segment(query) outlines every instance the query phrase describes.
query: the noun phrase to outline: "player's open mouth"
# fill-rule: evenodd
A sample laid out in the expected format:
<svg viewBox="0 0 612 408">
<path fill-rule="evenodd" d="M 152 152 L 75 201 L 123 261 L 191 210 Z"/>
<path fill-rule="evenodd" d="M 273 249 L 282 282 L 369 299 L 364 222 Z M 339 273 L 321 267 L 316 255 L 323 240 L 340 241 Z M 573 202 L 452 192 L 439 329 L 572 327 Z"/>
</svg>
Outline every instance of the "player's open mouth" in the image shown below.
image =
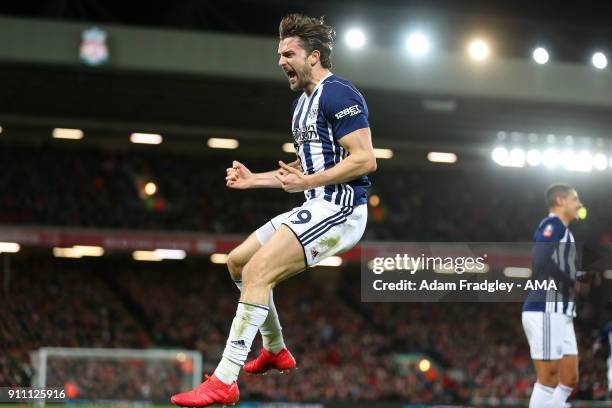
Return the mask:
<svg viewBox="0 0 612 408">
<path fill-rule="evenodd" d="M 293 70 L 289 70 L 291 71 L 286 71 L 286 74 L 289 79 L 289 80 L 293 80 L 297 78 L 297 73 Z"/>
</svg>

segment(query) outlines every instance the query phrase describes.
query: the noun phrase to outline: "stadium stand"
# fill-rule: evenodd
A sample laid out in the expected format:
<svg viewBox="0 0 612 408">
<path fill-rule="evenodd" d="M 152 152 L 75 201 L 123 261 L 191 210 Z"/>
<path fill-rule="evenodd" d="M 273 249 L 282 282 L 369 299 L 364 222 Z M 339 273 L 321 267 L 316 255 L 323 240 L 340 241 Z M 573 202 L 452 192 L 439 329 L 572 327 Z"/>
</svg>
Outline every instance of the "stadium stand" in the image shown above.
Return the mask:
<svg viewBox="0 0 612 408">
<path fill-rule="evenodd" d="M 37 147 L 7 146 L 0 150 L 0 161 L 5 163 L 6 171 L 0 172 L 0 223 L 172 231 L 177 230 L 219 233 L 248 233 L 265 223 L 272 216 L 285 211 L 303 201 L 301 193 L 290 195 L 278 190 L 254 190 L 246 192 L 227 189 L 224 184 L 225 169 L 235 157 L 227 154 L 209 157 L 135 151 L 79 149 L 76 155 L 73 150 L 44 145 Z M 375 240 L 434 241 L 446 242 L 457 241 L 531 241 L 533 230 L 543 215 L 543 190 L 548 183 L 557 180 L 552 174 L 540 174 L 536 177 L 527 169 L 512 170 L 487 167 L 484 163 L 472 168 L 401 168 L 389 168 L 383 162 L 378 172 L 372 177 L 375 187 L 372 192 L 381 198 L 381 205 L 371 211 L 365 239 Z M 606 210 L 606 189 L 604 183 L 585 183 L 585 174 L 571 174 L 568 181 L 578 186 L 581 199 L 589 209 L 588 219 L 573 227 L 577 241 L 599 240 L 612 232 L 605 228 L 612 224 L 612 214 Z M 159 192 L 155 199 L 144 200 L 138 196 L 138 184 L 143 180 L 152 180 L 157 184 Z M 266 171 L 274 168 L 276 160 L 259 158 L 245 163 L 255 171 Z"/>
<path fill-rule="evenodd" d="M 283 284 L 277 290 L 276 301 L 286 338 L 299 360 L 299 370 L 291 374 L 254 377 L 242 375 L 244 400 L 320 401 L 409 401 L 413 403 L 438 403 L 515 400 L 528 398 L 534 378 L 520 324 L 520 304 L 376 303 L 359 303 L 359 285 L 349 277 L 357 272 L 348 265 L 341 273 L 319 268 Z M 222 267 L 197 259 L 163 265 L 136 262 L 113 256 L 90 260 L 62 260 L 38 253 L 15 257 L 9 289 L 0 301 L 0 333 L 2 357 L 0 384 L 29 385 L 32 372 L 27 353 L 41 346 L 166 347 L 194 348 L 201 351 L 205 358 L 204 371 L 211 370 L 223 346 L 228 323 L 225 317 L 233 312 L 238 292 Z M 577 325 L 581 351 L 581 388 L 576 392 L 579 398 L 596 400 L 605 398 L 605 362 L 592 356 L 589 339 L 607 311 L 592 305 L 587 297 L 582 304 Z M 131 368 L 129 388 L 121 387 L 119 394 L 113 389 L 113 367 L 97 366 L 96 371 L 107 387 L 103 390 L 77 382 L 86 396 L 107 395 L 111 392 L 126 398 L 141 394 L 144 385 L 156 390 L 150 397 L 162 402 L 176 377 L 172 371 L 163 371 L 157 376 L 145 376 L 142 367 Z M 415 362 L 403 366 L 397 360 L 400 355 L 418 355 L 433 361 L 432 368 L 423 373 Z M 164 386 L 149 383 L 151 377 L 167 379 Z M 70 371 L 57 362 L 53 369 L 58 373 Z M 72 377 L 80 378 L 73 368 Z"/>
</svg>

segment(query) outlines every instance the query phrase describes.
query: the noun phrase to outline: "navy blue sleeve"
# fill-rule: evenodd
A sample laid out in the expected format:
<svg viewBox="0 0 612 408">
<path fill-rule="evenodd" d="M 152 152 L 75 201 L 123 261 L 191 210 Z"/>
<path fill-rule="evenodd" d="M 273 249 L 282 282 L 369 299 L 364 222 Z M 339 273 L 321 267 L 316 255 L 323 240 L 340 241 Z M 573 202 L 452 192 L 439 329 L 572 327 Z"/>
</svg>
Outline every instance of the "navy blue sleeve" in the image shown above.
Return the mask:
<svg viewBox="0 0 612 408">
<path fill-rule="evenodd" d="M 360 129 L 369 127 L 367 105 L 362 95 L 354 88 L 348 84 L 334 82 L 326 86 L 325 92 L 322 96 L 323 101 L 320 106 L 327 121 L 330 123 L 334 136 L 337 140 L 348 134 Z"/>
<path fill-rule="evenodd" d="M 534 242 L 558 242 L 562 239 L 565 234 L 567 228 L 558 218 L 555 217 L 547 219 L 540 224 L 534 235 Z"/>
<path fill-rule="evenodd" d="M 536 270 L 540 276 L 552 277 L 556 282 L 571 286 L 575 283 L 573 279 L 560 269 L 557 263 L 554 262 L 553 255 L 559 248 L 559 242 L 564 235 L 567 227 L 557 218 L 551 218 L 541 224 L 536 231 L 534 235 L 533 265 L 535 274 Z"/>
<path fill-rule="evenodd" d="M 601 331 L 601 341 L 609 345 L 610 339 L 609 337 L 612 332 L 612 322 L 609 322 Z"/>
</svg>

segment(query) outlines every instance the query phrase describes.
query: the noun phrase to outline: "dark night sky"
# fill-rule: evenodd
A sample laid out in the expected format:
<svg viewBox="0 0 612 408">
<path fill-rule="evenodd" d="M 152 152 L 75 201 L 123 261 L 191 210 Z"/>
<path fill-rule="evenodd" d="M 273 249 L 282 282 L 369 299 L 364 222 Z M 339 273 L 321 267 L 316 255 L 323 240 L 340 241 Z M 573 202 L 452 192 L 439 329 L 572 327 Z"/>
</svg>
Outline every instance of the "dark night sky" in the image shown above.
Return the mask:
<svg viewBox="0 0 612 408">
<path fill-rule="evenodd" d="M 471 35 L 481 34 L 492 40 L 497 54 L 509 56 L 527 56 L 536 43 L 548 46 L 556 60 L 585 61 L 595 49 L 612 50 L 612 24 L 604 2 L 574 2 L 526 1 L 412 0 L 386 0 L 378 1 L 352 0 L 267 0 L 220 1 L 190 0 L 108 1 L 98 0 L 37 0 L 39 1 L 0 2 L 0 14 L 79 21 L 84 21 L 194 30 L 219 31 L 274 36 L 281 16 L 290 12 L 300 12 L 312 15 L 325 15 L 341 34 L 343 28 L 357 22 L 367 30 L 372 42 L 388 46 L 398 45 L 407 28 L 417 24 L 434 34 L 437 47 L 447 51 L 457 51 Z"/>
</svg>

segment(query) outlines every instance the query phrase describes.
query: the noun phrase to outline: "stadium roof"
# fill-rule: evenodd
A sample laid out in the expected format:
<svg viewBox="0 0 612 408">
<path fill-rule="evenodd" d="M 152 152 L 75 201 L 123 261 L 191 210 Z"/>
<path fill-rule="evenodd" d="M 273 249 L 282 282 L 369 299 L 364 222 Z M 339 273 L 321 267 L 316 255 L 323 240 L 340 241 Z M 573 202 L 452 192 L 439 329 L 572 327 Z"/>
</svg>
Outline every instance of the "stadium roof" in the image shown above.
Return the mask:
<svg viewBox="0 0 612 408">
<path fill-rule="evenodd" d="M 279 0 L 239 0 L 230 2 L 197 0 L 157 0 L 132 2 L 92 0 L 78 1 L 56 0 L 41 0 L 25 2 L 1 2 L 0 14 L 29 17 L 173 28 L 193 30 L 217 31 L 270 36 L 275 35 L 280 18 L 291 11 L 314 15 L 325 15 L 331 23 L 340 28 L 358 22 L 369 27 L 377 42 L 386 45 L 396 42 L 400 31 L 411 24 L 425 24 L 438 33 L 441 39 L 440 43 L 449 50 L 456 46 L 458 39 L 477 29 L 497 38 L 499 53 L 508 56 L 521 56 L 530 50 L 534 43 L 544 41 L 555 49 L 555 57 L 560 60 L 581 61 L 595 47 L 612 50 L 612 33 L 605 2 L 578 6 L 573 3 L 563 3 L 548 1 L 531 2 L 471 0 L 458 1 L 446 0 L 384 0 L 380 1 L 358 0 L 294 0 L 290 2 Z"/>
<path fill-rule="evenodd" d="M 0 80 L 5 96 L 0 104 L 0 124 L 9 130 L 11 122 L 24 126 L 96 128 L 106 135 L 114 131 L 126 133 L 138 129 L 180 136 L 230 136 L 246 139 L 255 145 L 263 141 L 283 141 L 288 138 L 287 120 L 289 102 L 293 96 L 285 82 L 199 75 L 151 73 L 137 71 L 105 69 L 93 70 L 75 66 L 31 64 L 4 61 L 0 66 Z M 488 2 L 445 2 L 389 1 L 370 6 L 369 2 L 311 1 L 295 0 L 290 6 L 280 1 L 256 1 L 223 2 L 189 1 L 176 2 L 156 0 L 145 4 L 133 3 L 127 8 L 125 3 L 90 0 L 79 2 L 48 0 L 36 2 L 0 5 L 0 13 L 62 20 L 95 21 L 152 26 L 245 33 L 274 37 L 279 18 L 287 12 L 297 10 L 316 15 L 326 14 L 339 30 L 351 19 L 366 21 L 378 27 L 375 37 L 384 42 L 384 27 L 388 27 L 387 35 L 416 16 L 426 19 L 430 15 L 438 28 L 451 26 L 458 31 L 480 24 L 489 25 L 506 51 L 520 50 L 530 36 L 548 33 L 560 46 L 575 51 L 575 56 L 585 51 L 579 43 L 593 41 L 610 31 L 601 14 L 593 6 L 570 11 L 558 5 L 550 8 L 539 2 L 537 8 L 530 4 L 528 12 L 511 2 L 499 2 L 497 7 Z M 608 130 L 612 127 L 611 108 L 580 103 L 528 100 L 514 100 L 470 95 L 384 90 L 364 87 L 364 91 L 371 109 L 370 117 L 377 144 L 382 147 L 435 148 L 478 150 L 496 143 L 500 131 L 524 139 L 533 134 L 545 137 L 549 134 L 611 140 Z M 573 87 L 584 91 L 584 83 L 572 83 Z M 5 131 L 2 138 L 9 139 L 12 132 Z M 446 19 L 457 25 L 440 24 Z M 551 69 L 540 71 L 544 77 Z M 571 33 L 581 35 L 572 39 Z"/>
</svg>

